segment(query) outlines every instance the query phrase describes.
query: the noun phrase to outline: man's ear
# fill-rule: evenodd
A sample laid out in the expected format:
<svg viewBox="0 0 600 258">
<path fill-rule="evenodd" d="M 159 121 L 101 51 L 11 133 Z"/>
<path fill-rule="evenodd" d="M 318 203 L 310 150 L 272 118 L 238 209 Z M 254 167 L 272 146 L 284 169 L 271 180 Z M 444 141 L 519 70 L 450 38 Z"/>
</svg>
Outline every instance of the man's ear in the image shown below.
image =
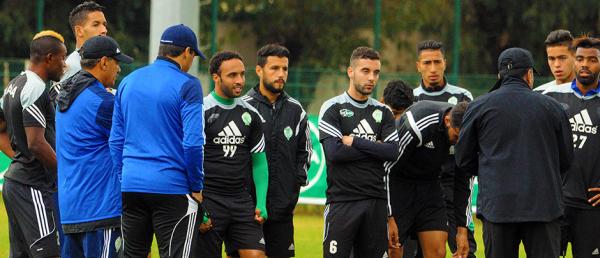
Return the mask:
<svg viewBox="0 0 600 258">
<path fill-rule="evenodd" d="M 450 116 L 449 113 L 445 115 L 444 118 L 444 125 L 447 127 L 445 128 L 450 128 L 451 126 Z"/>
</svg>

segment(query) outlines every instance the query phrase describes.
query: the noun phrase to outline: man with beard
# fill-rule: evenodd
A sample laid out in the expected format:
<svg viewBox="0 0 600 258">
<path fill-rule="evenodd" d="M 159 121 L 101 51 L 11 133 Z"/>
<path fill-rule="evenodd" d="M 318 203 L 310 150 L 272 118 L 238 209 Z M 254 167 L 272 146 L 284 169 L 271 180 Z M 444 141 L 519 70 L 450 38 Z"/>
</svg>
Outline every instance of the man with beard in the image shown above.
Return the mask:
<svg viewBox="0 0 600 258">
<path fill-rule="evenodd" d="M 246 258 L 264 257 L 265 241 L 261 227 L 267 218 L 266 198 L 269 176 L 265 150 L 265 138 L 263 134 L 263 119 L 256 109 L 240 98 L 245 82 L 245 69 L 242 58 L 239 54 L 229 51 L 218 52 L 210 61 L 209 70 L 216 87 L 204 100 L 204 111 L 206 143 L 204 161 L 205 174 L 204 205 L 210 216 L 209 230 L 201 234 L 198 243 L 199 257 L 221 257 L 221 249 L 224 241 L 228 256 Z M 252 174 L 257 198 L 255 205 L 250 194 L 250 186 L 247 179 Z"/>
<path fill-rule="evenodd" d="M 319 116 L 319 135 L 323 148 L 327 164 L 327 182 L 324 237 L 323 244 L 323 257 L 349 257 L 352 251 L 355 257 L 387 257 L 387 217 L 390 213 L 388 199 L 387 175 L 383 165 L 388 165 L 398 157 L 398 133 L 395 128 L 394 117 L 389 108 L 374 99 L 369 97 L 379 78 L 381 66 L 379 52 L 367 47 L 358 47 L 352 53 L 347 73 L 349 80 L 348 91 L 327 101 L 322 105 Z M 392 244 L 397 246 L 397 237 Z M 392 236 L 397 233 L 389 232 Z"/>
<path fill-rule="evenodd" d="M 257 51 L 258 61 L 256 72 L 259 78 L 259 84 L 248 92 L 243 99 L 256 108 L 265 120 L 264 129 L 266 144 L 266 150 L 269 167 L 269 189 L 267 195 L 267 209 L 269 213 L 269 219 L 262 225 L 266 243 L 266 256 L 273 258 L 295 257 L 293 214 L 299 195 L 300 187 L 307 185 L 307 172 L 310 164 L 312 148 L 306 113 L 299 102 L 287 94 L 284 90 L 288 75 L 289 59 L 290 53 L 288 49 L 278 44 L 268 44 Z"/>
<path fill-rule="evenodd" d="M 566 240 L 571 242 L 573 257 L 595 257 L 600 256 L 600 207 L 600 155 L 598 151 L 600 147 L 600 140 L 597 129 L 600 122 L 600 115 L 598 111 L 600 107 L 600 40 L 596 38 L 583 37 L 573 40 L 573 48 L 575 52 L 576 79 L 569 84 L 548 89 L 544 93 L 560 102 L 566 110 L 573 134 L 574 159 L 570 169 L 563 178 L 563 197 L 565 208 L 565 215 L 568 225 Z M 566 248 L 566 241 L 563 241 L 563 248 Z"/>
<path fill-rule="evenodd" d="M 575 79 L 575 61 L 574 52 L 571 46 L 573 38 L 569 30 L 556 30 L 549 33 L 544 43 L 546 48 L 547 57 L 547 61 L 551 71 L 555 79 L 536 88 L 533 91 L 542 92 L 547 89 L 563 84 L 569 84 Z"/>
<path fill-rule="evenodd" d="M 57 231 L 56 210 L 53 194 L 56 190 L 56 169 L 54 109 L 45 85 L 48 80 L 58 81 L 63 73 L 65 66 L 66 49 L 63 37 L 54 31 L 42 31 L 34 36 L 30 46 L 30 65 L 29 69 L 17 76 L 8 84 L 0 103 L 3 112 L 0 112 L 0 121 L 4 122 L 10 138 L 10 142 L 15 154 L 6 174 L 2 194 L 8 218 L 9 227 L 10 257 L 60 257 Z"/>
</svg>

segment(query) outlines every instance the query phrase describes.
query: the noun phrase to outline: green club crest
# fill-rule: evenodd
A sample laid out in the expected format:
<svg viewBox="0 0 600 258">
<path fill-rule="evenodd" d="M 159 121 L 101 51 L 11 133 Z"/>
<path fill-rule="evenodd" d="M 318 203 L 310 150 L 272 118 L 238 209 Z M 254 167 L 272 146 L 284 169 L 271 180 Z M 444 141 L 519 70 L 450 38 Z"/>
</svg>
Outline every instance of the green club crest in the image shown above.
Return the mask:
<svg viewBox="0 0 600 258">
<path fill-rule="evenodd" d="M 380 123 L 382 119 L 382 111 L 380 110 L 376 110 L 372 113 L 372 116 L 375 120 L 377 123 Z"/>
<path fill-rule="evenodd" d="M 243 123 L 247 126 L 249 126 L 252 121 L 251 115 L 247 112 L 244 112 L 241 117 L 243 121 Z"/>
<path fill-rule="evenodd" d="M 458 99 L 454 96 L 448 99 L 448 103 L 453 104 L 451 105 L 456 105 L 458 103 Z"/>
<path fill-rule="evenodd" d="M 291 126 L 286 126 L 288 127 L 285 127 L 283 131 L 284 135 L 288 141 L 289 141 L 293 134 L 293 130 L 289 127 Z"/>
<path fill-rule="evenodd" d="M 122 238 L 119 236 L 115 241 L 115 248 L 117 253 L 121 250 L 122 244 Z"/>
</svg>

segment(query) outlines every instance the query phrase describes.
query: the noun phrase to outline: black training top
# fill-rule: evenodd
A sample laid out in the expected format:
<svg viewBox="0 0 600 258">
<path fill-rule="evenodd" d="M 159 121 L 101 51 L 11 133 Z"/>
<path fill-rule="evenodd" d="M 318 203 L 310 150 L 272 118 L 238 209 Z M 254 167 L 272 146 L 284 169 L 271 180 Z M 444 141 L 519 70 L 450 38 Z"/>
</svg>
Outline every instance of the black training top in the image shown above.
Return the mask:
<svg viewBox="0 0 600 258">
<path fill-rule="evenodd" d="M 34 127 L 45 128 L 45 140 L 55 149 L 55 122 L 54 108 L 48 94 L 44 81 L 34 72 L 27 70 L 16 77 L 10 82 L 4 92 L 0 106 L 2 109 L 2 120 L 6 121 L 7 129 L 10 139 L 12 149 L 15 151 L 15 155 L 5 177 L 23 184 L 32 186 L 47 191 L 56 191 L 56 170 L 50 170 L 44 167 L 33 155 L 28 148 L 27 138 L 25 131 L 25 127 Z"/>
</svg>

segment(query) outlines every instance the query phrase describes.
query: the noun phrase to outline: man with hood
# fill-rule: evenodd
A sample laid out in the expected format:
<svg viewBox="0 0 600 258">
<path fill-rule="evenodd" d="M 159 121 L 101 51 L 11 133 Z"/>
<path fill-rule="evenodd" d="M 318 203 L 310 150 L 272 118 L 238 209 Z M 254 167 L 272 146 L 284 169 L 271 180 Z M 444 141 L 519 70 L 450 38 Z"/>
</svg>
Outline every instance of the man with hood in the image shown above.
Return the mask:
<svg viewBox="0 0 600 258">
<path fill-rule="evenodd" d="M 86 41 L 80 49 L 82 70 L 66 80 L 58 95 L 56 136 L 57 146 L 58 180 L 61 221 L 65 236 L 63 247 L 63 257 L 117 257 L 117 251 L 121 249 L 121 195 L 118 174 L 113 171 L 108 141 L 111 130 L 114 96 L 104 88 L 114 86 L 116 78 L 120 70 L 119 63 L 131 63 L 134 59 L 120 52 L 117 42 L 108 36 L 96 36 Z"/>
</svg>

